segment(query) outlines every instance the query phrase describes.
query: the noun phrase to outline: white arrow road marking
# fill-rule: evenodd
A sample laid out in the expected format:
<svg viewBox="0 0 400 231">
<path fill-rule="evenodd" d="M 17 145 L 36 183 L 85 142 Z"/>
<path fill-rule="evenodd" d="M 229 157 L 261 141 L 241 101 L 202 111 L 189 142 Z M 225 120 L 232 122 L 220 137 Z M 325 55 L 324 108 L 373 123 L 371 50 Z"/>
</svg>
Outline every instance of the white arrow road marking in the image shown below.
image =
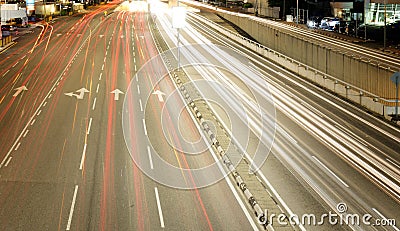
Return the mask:
<svg viewBox="0 0 400 231">
<path fill-rule="evenodd" d="M 14 97 L 18 96 L 22 91 L 24 91 L 29 90 L 25 87 L 27 86 L 22 85 L 24 86 L 19 87 L 15 89 L 16 91 L 13 96 Z"/>
<path fill-rule="evenodd" d="M 114 95 L 114 100 L 118 101 L 119 99 L 119 94 L 124 94 L 121 90 L 117 89 L 114 90 L 109 93 L 115 94 Z"/>
<path fill-rule="evenodd" d="M 151 94 L 156 95 L 158 96 L 158 100 L 161 102 L 164 102 L 163 95 L 164 95 L 166 94 L 160 91 L 161 90 L 157 90 L 153 93 Z"/>
<path fill-rule="evenodd" d="M 71 97 L 74 96 L 78 99 L 82 99 L 84 98 L 84 94 L 89 92 L 86 88 L 82 88 L 76 91 L 76 92 L 80 93 L 79 95 L 77 94 L 72 93 L 74 92 L 64 93 L 64 94 Z"/>
</svg>

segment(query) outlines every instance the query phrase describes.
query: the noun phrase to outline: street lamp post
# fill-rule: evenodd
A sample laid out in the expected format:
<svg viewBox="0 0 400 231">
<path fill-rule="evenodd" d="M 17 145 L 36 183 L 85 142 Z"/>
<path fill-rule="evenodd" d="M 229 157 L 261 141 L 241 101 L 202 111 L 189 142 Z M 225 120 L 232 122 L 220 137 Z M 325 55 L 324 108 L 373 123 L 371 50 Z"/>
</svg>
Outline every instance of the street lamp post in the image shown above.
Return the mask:
<svg viewBox="0 0 400 231">
<path fill-rule="evenodd" d="M 386 0 L 384 0 L 384 39 L 383 37 L 384 41 L 384 45 L 383 49 L 386 50 L 386 35 L 387 37 L 386 31 L 387 33 L 386 28 L 387 30 L 386 25 L 386 12 L 387 14 L 386 9 Z"/>
<path fill-rule="evenodd" d="M 296 22 L 298 25 L 299 21 L 299 0 L 296 0 L 296 5 L 297 3 L 296 8 Z"/>
<path fill-rule="evenodd" d="M 178 6 L 174 7 L 173 8 L 172 26 L 177 29 L 177 49 L 178 55 L 177 53 L 178 63 L 178 72 L 180 69 L 180 28 L 183 28 L 185 25 L 186 11 L 185 7 L 180 7 L 179 4 L 179 0 L 178 1 Z"/>
</svg>

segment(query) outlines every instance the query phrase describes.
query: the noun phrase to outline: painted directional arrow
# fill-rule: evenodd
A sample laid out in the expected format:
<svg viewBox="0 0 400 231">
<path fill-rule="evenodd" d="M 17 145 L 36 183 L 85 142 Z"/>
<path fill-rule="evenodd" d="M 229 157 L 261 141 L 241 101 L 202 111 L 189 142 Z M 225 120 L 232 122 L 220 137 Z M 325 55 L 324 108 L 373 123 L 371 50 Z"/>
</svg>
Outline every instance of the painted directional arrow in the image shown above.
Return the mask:
<svg viewBox="0 0 400 231">
<path fill-rule="evenodd" d="M 84 94 L 88 92 L 89 92 L 86 88 L 82 88 L 76 91 L 76 92 L 80 93 L 79 95 L 77 94 L 72 93 L 74 92 L 64 93 L 64 94 L 71 97 L 71 96 L 75 96 L 78 99 L 82 99 L 84 98 Z"/>
<path fill-rule="evenodd" d="M 121 90 L 117 89 L 114 90 L 109 93 L 115 94 L 114 95 L 114 100 L 118 101 L 119 99 L 119 94 L 124 94 Z"/>
<path fill-rule="evenodd" d="M 77 92 L 81 93 L 79 94 L 81 95 L 77 96 L 77 99 L 83 99 L 84 95 L 84 94 L 89 92 L 86 88 L 82 88 L 76 91 Z"/>
<path fill-rule="evenodd" d="M 29 90 L 25 87 L 27 86 L 22 85 L 24 86 L 19 87 L 15 89 L 16 91 L 13 96 L 14 97 L 18 96 L 22 91 L 24 91 Z"/>
<path fill-rule="evenodd" d="M 153 93 L 151 94 L 156 95 L 158 96 L 158 100 L 161 102 L 164 102 L 163 95 L 164 95 L 166 94 L 160 91 L 161 90 L 157 90 Z"/>
</svg>

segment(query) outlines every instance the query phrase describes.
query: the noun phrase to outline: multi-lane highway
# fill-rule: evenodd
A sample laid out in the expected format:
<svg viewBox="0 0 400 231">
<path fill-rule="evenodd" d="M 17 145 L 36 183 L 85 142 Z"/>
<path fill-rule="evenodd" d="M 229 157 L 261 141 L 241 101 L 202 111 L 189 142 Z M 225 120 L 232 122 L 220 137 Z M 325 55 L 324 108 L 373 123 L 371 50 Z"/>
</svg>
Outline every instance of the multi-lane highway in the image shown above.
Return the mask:
<svg viewBox="0 0 400 231">
<path fill-rule="evenodd" d="M 285 179 L 288 173 L 273 165 L 286 166 L 315 197 L 328 211 L 337 211 L 336 205 L 344 202 L 348 207 L 348 213 L 361 214 L 370 214 L 377 219 L 388 218 L 399 219 L 397 213 L 399 206 L 399 162 L 398 158 L 400 137 L 398 129 L 375 118 L 332 95 L 326 93 L 277 66 L 238 46 L 201 23 L 199 16 L 189 15 L 189 25 L 185 31 L 186 35 L 181 35 L 181 42 L 187 46 L 189 59 L 195 59 L 191 63 L 206 63 L 212 59 L 218 59 L 214 63 L 230 62 L 229 70 L 236 76 L 241 76 L 242 83 L 238 83 L 231 79 L 228 74 L 215 71 L 208 74 L 200 71 L 203 78 L 221 83 L 231 88 L 231 92 L 236 92 L 236 99 L 223 98 L 233 107 L 240 101 L 252 114 L 252 104 L 260 104 L 255 100 L 244 89 L 249 88 L 268 99 L 269 94 L 273 95 L 277 109 L 276 119 L 277 125 L 276 134 L 272 151 L 273 157 L 267 160 L 262 170 L 269 180 L 275 183 L 280 196 L 286 200 L 294 214 L 321 213 L 320 209 L 315 201 L 306 196 L 304 200 L 299 199 L 303 195 L 291 180 Z M 249 68 L 255 71 L 248 77 L 245 68 L 238 67 L 239 62 L 225 57 L 230 57 L 224 49 L 213 45 L 203 49 L 194 49 L 188 44 L 215 43 L 230 47 L 249 59 Z M 397 228 L 389 225 L 377 227 L 361 225 L 361 227 L 352 226 L 353 229 L 385 229 L 392 230 Z M 164 26 L 168 38 L 176 42 L 174 31 Z M 251 126 L 253 131 L 259 131 L 263 127 Z M 274 157 L 280 160 L 280 164 L 275 161 Z M 234 120 L 233 124 L 241 122 Z M 211 94 L 207 91 L 205 95 Z"/>
<path fill-rule="evenodd" d="M 148 14 L 142 11 L 131 11 L 125 7 L 120 7 L 114 12 L 115 5 L 106 5 L 97 8 L 89 13 L 72 17 L 59 18 L 53 23 L 39 26 L 17 44 L 2 54 L 1 116 L 0 225 L 2 230 L 229 230 L 252 230 L 258 227 L 230 183 L 224 180 L 205 188 L 196 188 L 192 190 L 181 190 L 152 180 L 145 175 L 133 161 L 132 156 L 144 152 L 148 158 L 141 163 L 156 171 L 159 166 L 151 157 L 155 149 L 171 164 L 183 169 L 197 168 L 214 160 L 207 149 L 202 157 L 186 158 L 180 150 L 171 148 L 170 144 L 178 147 L 185 140 L 175 134 L 184 129 L 185 139 L 198 140 L 200 135 L 188 113 L 184 111 L 180 114 L 180 124 L 166 124 L 168 136 L 163 137 L 160 115 L 163 103 L 157 96 L 146 98 L 156 89 L 166 93 L 173 90 L 171 81 L 159 86 L 154 80 L 149 66 L 146 78 L 135 78 L 135 74 L 149 59 L 157 54 L 149 28 Z M 128 109 L 129 119 L 135 124 L 126 129 L 130 132 L 129 147 L 125 143 L 122 121 L 123 101 L 129 87 L 133 89 Z M 180 175 L 182 182 L 192 188 L 196 186 L 189 175 Z M 175 113 L 173 108 L 166 108 L 164 113 Z M 172 101 L 178 106 L 183 103 L 178 98 Z M 20 86 L 26 86 L 23 91 L 13 90 Z"/>
<path fill-rule="evenodd" d="M 208 170 L 219 157 L 186 104 L 184 97 L 176 89 L 177 84 L 168 74 L 168 62 L 176 63 L 178 56 L 183 66 L 180 73 L 186 73 L 188 79 L 213 83 L 206 86 L 197 85 L 198 95 L 207 98 L 210 110 L 217 115 L 207 122 L 212 126 L 225 125 L 228 135 L 249 161 L 253 157 L 260 168 L 257 175 L 263 184 L 268 186 L 265 197 L 271 194 L 287 215 L 342 213 L 362 215 L 371 214 L 370 223 L 389 218 L 399 221 L 400 181 L 400 130 L 331 95 L 234 43 L 206 25 L 204 19 L 192 14 L 187 16 L 187 26 L 180 30 L 179 42 L 182 47 L 178 52 L 177 30 L 171 27 L 171 15 L 163 4 L 152 15 L 147 12 L 147 4 L 140 2 L 101 5 L 88 12 L 70 17 L 60 17 L 54 22 L 41 24 L 19 39 L 17 44 L 0 54 L 0 226 L 2 230 L 262 230 L 251 208 L 231 177 L 219 178 L 226 170 L 221 163 Z M 362 230 L 399 230 L 392 223 L 385 226 L 357 225 L 329 225 L 326 219 L 325 224 L 295 226 L 300 229 L 319 230 L 357 229 Z M 158 53 L 162 51 L 157 45 L 162 38 L 172 50 L 167 55 L 170 61 Z M 337 211 L 340 203 L 347 206 L 346 211 Z M 243 132 L 243 124 L 249 129 Z"/>
</svg>

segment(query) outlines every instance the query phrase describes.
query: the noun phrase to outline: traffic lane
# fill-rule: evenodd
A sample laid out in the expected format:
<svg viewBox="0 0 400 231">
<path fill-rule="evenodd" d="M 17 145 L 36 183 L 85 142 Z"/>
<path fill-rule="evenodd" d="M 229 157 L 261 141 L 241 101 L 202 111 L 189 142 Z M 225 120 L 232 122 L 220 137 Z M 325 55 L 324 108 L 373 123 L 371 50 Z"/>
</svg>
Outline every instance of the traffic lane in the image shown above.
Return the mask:
<svg viewBox="0 0 400 231">
<path fill-rule="evenodd" d="M 62 142 L 60 142 L 64 140 L 58 140 L 60 141 L 55 142 L 54 139 L 58 139 L 56 138 L 58 137 L 62 137 L 64 136 L 60 136 L 61 135 L 57 133 L 58 134 L 51 135 L 51 137 L 54 137 L 52 144 L 48 147 L 43 148 L 45 150 L 53 151 L 58 148 L 63 147 L 63 142 L 65 150 L 63 148 L 63 152 L 64 151 L 68 152 L 68 145 L 65 149 L 66 141 Z M 20 167 L 23 167 L 34 172 L 34 174 L 30 174 L 34 177 L 40 178 L 44 176 L 48 176 L 46 174 L 42 173 L 38 170 L 41 167 L 34 167 L 30 166 L 24 167 L 23 165 Z M 40 163 L 48 163 L 46 162 L 53 158 L 50 158 L 44 157 L 45 155 L 39 151 L 38 153 L 39 157 L 36 157 L 36 161 Z M 67 115 L 74 116 L 73 112 L 69 111 L 68 112 L 64 112 L 60 113 L 63 115 Z M 46 173 L 50 173 L 50 177 L 51 176 L 57 175 L 47 169 Z M 48 120 L 44 120 L 47 121 L 51 121 L 51 117 L 54 115 L 49 115 L 54 112 L 49 112 Z M 63 95 L 61 95 L 59 91 L 57 97 L 68 97 Z M 42 222 L 48 222 L 48 220 L 53 220 L 51 219 L 42 219 Z M 56 130 L 56 131 L 60 131 L 61 129 L 60 130 L 56 129 L 51 129 L 50 127 L 49 132 Z M 33 193 L 35 189 L 35 186 L 27 190 L 32 190 Z M 78 161 L 74 162 L 76 166 L 80 166 Z M 40 131 L 40 133 L 45 132 L 47 132 L 46 128 L 40 130 L 45 130 L 46 131 Z M 81 121 L 76 122 L 81 126 L 83 124 L 79 123 L 83 121 Z M 35 125 L 33 121 L 37 121 L 33 119 L 32 124 L 33 125 Z M 80 135 L 79 134 L 74 137 L 80 137 Z M 45 112 L 41 112 L 39 113 L 38 111 L 38 115 Z M 61 118 L 62 119 L 64 123 L 65 119 L 61 117 Z M 70 167 L 66 167 L 66 170 L 71 168 Z M 49 197 L 47 198 L 52 198 L 52 197 L 45 194 Z M 41 203 L 46 204 L 42 201 L 38 203 Z M 57 163 L 61 161 L 53 161 Z M 33 163 L 27 162 L 27 164 L 31 164 Z M 50 126 L 47 124 L 44 127 Z M 55 144 L 58 142 L 59 146 Z M 60 125 L 56 125 L 57 128 Z M 61 134 L 65 134 L 63 131 Z M 54 164 L 55 167 L 58 164 Z M 68 107 L 71 108 L 76 108 L 74 107 Z M 78 160 L 80 160 L 79 157 L 78 155 Z M 35 200 L 30 200 L 33 201 L 37 201 Z M 11 164 L 8 162 L 7 160 L 8 164 Z M 58 194 L 56 195 L 60 195 L 62 194 Z M 79 127 L 78 125 L 75 126 Z M 21 149 L 19 150 L 22 150 L 22 146 Z M 67 172 L 68 174 L 68 171 L 64 171 Z M 31 212 L 34 214 L 36 213 Z M 55 94 L 54 97 L 56 97 Z M 46 106 L 49 107 L 49 105 Z M 54 116 L 57 117 L 57 116 L 58 115 Z M 62 121 L 61 124 L 63 124 Z M 33 134 L 33 133 L 34 132 L 30 133 Z M 76 143 L 74 142 L 73 142 L 71 143 Z M 77 146 L 82 146 L 80 145 L 79 145 Z M 72 174 L 71 174 L 69 175 L 74 175 Z M 26 191 L 23 192 L 26 193 Z M 65 213 L 63 214 L 68 214 L 66 213 Z M 72 126 L 73 127 L 76 125 Z"/>
<path fill-rule="evenodd" d="M 3 198 L 3 201 L 11 201 L 2 207 L 6 213 L 1 217 L 7 220 L 1 224 L 7 223 L 8 227 L 18 229 L 35 226 L 40 227 L 49 227 L 50 230 L 56 229 L 61 225 L 66 223 L 65 214 L 68 214 L 68 206 L 65 200 L 72 197 L 73 184 L 79 179 L 80 175 L 76 170 L 80 160 L 75 147 L 76 143 L 73 139 L 80 137 L 86 131 L 82 129 L 82 121 L 74 118 L 76 112 L 69 108 L 76 109 L 76 101 L 70 101 L 73 103 L 57 102 L 57 98 L 64 97 L 63 92 L 59 92 L 53 96 L 54 101 L 50 100 L 39 114 L 32 121 L 23 135 L 24 139 L 21 139 L 21 143 L 16 146 L 6 163 L 1 169 L 2 179 L 11 183 L 4 185 L 3 191 L 9 193 L 9 196 Z M 26 216 L 21 218 L 21 214 Z"/>
<path fill-rule="evenodd" d="M 165 220 L 165 225 L 171 224 L 181 224 L 175 228 L 187 227 L 189 230 L 193 227 L 203 227 L 201 229 L 210 229 L 210 228 L 226 230 L 228 229 L 247 230 L 251 227 L 249 223 L 243 221 L 247 219 L 223 179 L 217 183 L 201 189 L 185 190 L 173 189 L 165 187 L 159 188 L 160 199 L 167 197 L 169 201 L 167 205 L 162 204 L 163 210 L 172 211 L 182 211 L 182 215 L 178 217 L 174 214 L 170 214 Z M 183 107 L 175 104 L 178 99 L 170 101 L 170 107 L 168 115 L 172 118 L 179 118 L 178 123 L 170 121 L 167 126 L 173 126 L 173 128 L 163 128 L 168 130 L 162 132 L 161 118 L 156 114 L 150 112 L 146 113 L 146 124 L 152 124 L 147 127 L 147 131 L 151 144 L 155 149 L 152 159 L 155 171 L 158 165 L 155 159 L 154 155 L 161 155 L 162 159 L 178 167 L 183 168 L 198 169 L 214 162 L 210 153 L 206 151 L 200 155 L 196 155 L 181 152 L 182 144 L 190 140 L 198 140 L 199 136 L 198 132 L 194 127 L 189 118 L 187 112 L 181 112 L 178 108 Z M 150 101 L 155 101 L 156 105 L 145 107 L 154 112 L 154 108 L 161 108 L 162 106 L 155 95 Z M 182 180 L 191 186 L 197 184 L 192 181 L 190 173 L 185 173 Z M 174 131 L 178 133 L 183 132 L 182 136 L 173 135 Z M 178 129 L 179 122 L 184 129 Z M 150 119 L 153 114 L 155 119 Z M 163 188 L 168 191 L 163 193 Z M 159 174 L 171 174 L 162 172 Z M 186 140 L 180 138 L 185 136 Z M 177 178 L 183 177 L 181 176 L 174 176 Z M 141 155 L 144 159 L 146 155 Z M 167 93 L 166 89 L 161 87 Z M 146 161 L 152 161 L 146 158 Z M 241 221 L 240 224 L 235 221 Z M 206 173 L 203 177 L 207 177 Z"/>
<path fill-rule="evenodd" d="M 347 204 L 349 211 L 357 214 L 361 216 L 368 213 L 372 215 L 376 218 L 381 218 L 372 208 L 378 210 L 388 218 L 393 218 L 398 219 L 396 212 L 399 208 L 399 204 L 390 197 L 378 187 L 370 182 L 370 180 L 355 170 L 345 161 L 341 159 L 337 159 L 336 155 L 330 149 L 319 143 L 315 142 L 315 138 L 310 136 L 300 127 L 291 121 L 285 115 L 277 116 L 283 125 L 284 123 L 287 135 L 281 138 L 289 142 L 277 141 L 273 148 L 272 152 L 277 159 L 296 176 L 300 175 L 294 168 L 293 162 L 299 161 L 297 164 L 305 171 L 311 168 L 317 167 L 315 173 L 310 175 L 314 181 L 318 182 L 318 178 L 324 179 L 330 179 L 323 188 L 319 187 L 317 191 L 308 185 L 309 183 L 302 180 L 299 181 L 306 189 L 310 190 L 312 195 L 315 195 L 318 202 L 325 204 L 324 200 L 320 194 L 330 195 L 336 200 L 331 200 L 331 203 L 337 203 L 344 202 Z M 287 170 L 275 168 L 269 169 L 268 159 L 266 164 L 262 169 L 263 172 L 273 185 L 283 199 L 296 214 L 308 214 L 306 213 L 321 214 L 313 208 L 309 206 L 310 201 L 305 201 L 299 200 L 299 196 L 304 194 L 299 194 L 297 189 L 287 190 L 293 184 L 288 184 L 281 182 L 281 177 L 286 175 Z M 306 153 L 299 153 L 289 147 L 294 145 L 289 141 L 295 141 L 295 144 L 302 146 Z M 287 148 L 286 153 L 282 153 L 282 148 L 276 149 L 280 142 L 283 142 L 282 146 Z M 302 156 L 308 153 L 312 158 L 306 158 Z M 307 162 L 311 164 L 307 168 Z M 303 179 L 303 177 L 298 178 Z"/>
<path fill-rule="evenodd" d="M 340 114 L 344 114 L 342 118 L 346 118 L 350 117 L 355 120 L 351 122 L 358 127 L 363 127 L 363 131 L 368 130 L 369 134 L 361 134 L 360 137 L 364 137 L 372 143 L 377 143 L 373 146 L 381 147 L 382 150 L 379 149 L 376 151 L 386 153 L 387 148 L 396 147 L 399 145 L 398 139 L 399 135 L 399 131 L 386 123 L 386 124 L 357 109 L 333 96 L 328 94 L 315 86 L 308 83 L 305 83 L 307 87 L 303 87 L 298 83 L 299 81 L 289 80 L 283 77 L 283 74 L 279 74 L 279 76 L 273 76 L 288 87 L 288 91 L 292 88 L 297 90 L 296 94 L 303 98 L 303 94 L 309 96 L 309 103 L 307 99 L 302 99 L 308 103 L 308 105 L 312 105 L 316 108 L 321 108 L 321 103 L 329 109 L 323 113 L 329 115 L 329 117 L 336 118 L 336 116 L 331 112 L 336 112 Z M 287 72 L 276 67 L 276 65 L 269 65 L 269 67 L 277 73 L 286 73 Z M 339 107 L 334 104 L 337 104 L 345 109 L 350 109 L 354 115 L 350 116 L 343 110 L 337 110 Z M 239 50 L 253 57 L 254 53 L 246 50 L 239 46 L 234 46 Z M 256 62 L 255 63 L 261 70 L 267 67 L 263 66 Z M 315 91 L 324 97 L 313 94 L 309 88 Z M 390 155 L 388 159 L 393 160 L 390 156 L 392 156 L 396 161 L 397 155 Z M 333 103 L 324 99 L 328 97 L 333 99 Z M 393 154 L 393 149 L 388 152 Z M 386 146 L 381 144 L 387 142 Z M 290 75 L 296 78 L 294 75 Z M 377 129 L 380 132 L 376 132 Z"/>
<path fill-rule="evenodd" d="M 32 54 L 25 55 L 25 60 L 21 66 L 15 78 L 8 80 L 9 84 L 8 96 L 4 96 L 2 106 L 6 108 L 2 112 L 4 121 L 8 121 L 14 125 L 12 126 L 3 126 L 2 131 L 6 135 L 2 136 L 3 141 L 2 144 L 9 146 L 15 137 L 15 134 L 25 126 L 26 121 L 29 120 L 32 115 L 35 111 L 37 106 L 36 102 L 40 102 L 47 93 L 49 88 L 51 88 L 54 82 L 59 76 L 58 74 L 65 68 L 65 64 L 70 62 L 69 55 L 74 54 L 75 50 L 68 49 L 68 45 L 64 46 L 59 46 L 59 43 L 66 43 L 60 40 L 53 45 L 51 42 L 47 48 L 47 53 L 43 52 L 46 48 L 44 44 L 42 44 L 36 48 Z M 27 91 L 25 95 L 23 90 L 13 89 L 15 88 L 11 86 L 20 87 L 26 86 L 25 91 Z M 55 55 L 60 53 L 64 54 L 63 56 Z M 7 143 L 4 139 L 8 139 Z M 48 62 L 49 59 L 53 61 Z M 55 57 L 58 59 L 53 59 Z"/>
<path fill-rule="evenodd" d="M 143 87 L 139 87 L 137 90 L 135 87 L 133 87 L 135 92 L 145 92 L 147 91 L 143 90 Z M 150 166 L 150 160 L 146 158 L 145 159 L 143 165 Z M 193 219 L 190 220 L 192 221 L 185 221 L 186 223 L 194 223 L 197 221 L 193 221 Z M 147 157 L 145 156 L 146 150 L 143 150 L 144 153 L 140 152 L 142 156 Z M 152 122 L 150 123 L 153 128 L 154 124 L 154 123 Z M 152 132 L 148 128 L 146 132 Z M 182 224 L 177 227 L 177 228 L 182 227 L 183 224 Z M 156 100 L 157 102 L 157 96 L 153 96 Z M 186 227 L 191 227 L 191 224 L 187 224 L 189 225 Z M 207 224 L 203 224 L 206 225 L 203 227 L 207 228 Z M 182 157 L 180 157 L 181 161 L 184 162 L 182 158 L 181 160 Z M 161 198 L 160 198 L 162 202 L 162 197 L 163 196 L 160 196 Z M 165 221 L 166 225 L 168 222 L 169 221 Z M 142 102 L 147 102 L 144 100 L 142 100 Z M 157 137 L 159 137 L 159 134 L 157 134 Z M 172 158 L 173 161 L 174 157 L 169 157 Z M 175 209 L 178 210 L 182 210 L 180 209 Z M 157 81 L 153 81 L 153 83 L 155 82 Z M 154 163 L 154 167 L 156 166 Z M 147 54 L 147 53 L 148 52 L 144 53 Z M 173 203 L 176 204 L 176 203 L 177 202 Z M 152 76 L 154 75 L 149 75 Z M 148 121 L 147 119 L 145 120 Z M 145 123 L 148 124 L 147 122 Z M 141 143 L 143 142 L 138 142 Z M 183 199 L 178 199 L 181 200 Z M 211 216 L 214 217 L 216 216 Z M 239 227 L 241 226 L 236 226 Z M 151 78 L 150 76 L 149 78 Z M 173 152 L 172 150 L 171 152 Z M 172 154 L 171 156 L 173 156 Z M 217 215 L 216 217 L 218 217 Z M 194 225 L 193 227 L 195 227 Z M 179 225 L 179 222 L 178 223 Z"/>
<path fill-rule="evenodd" d="M 210 92 L 208 90 L 207 94 L 210 95 Z M 314 140 L 314 142 L 315 142 L 315 141 Z"/>
<path fill-rule="evenodd" d="M 310 110 L 319 112 L 329 119 L 346 128 L 360 139 L 385 156 L 394 158 L 395 160 L 398 158 L 397 151 L 400 147 L 400 130 L 385 122 L 370 115 L 364 111 L 344 101 L 339 98 L 329 94 L 314 86 L 307 84 L 316 94 L 297 85 L 283 78 L 279 79 L 286 84 L 288 90 L 297 95 L 299 100 L 306 103 L 311 106 Z M 325 101 L 329 98 L 330 102 Z"/>
</svg>

